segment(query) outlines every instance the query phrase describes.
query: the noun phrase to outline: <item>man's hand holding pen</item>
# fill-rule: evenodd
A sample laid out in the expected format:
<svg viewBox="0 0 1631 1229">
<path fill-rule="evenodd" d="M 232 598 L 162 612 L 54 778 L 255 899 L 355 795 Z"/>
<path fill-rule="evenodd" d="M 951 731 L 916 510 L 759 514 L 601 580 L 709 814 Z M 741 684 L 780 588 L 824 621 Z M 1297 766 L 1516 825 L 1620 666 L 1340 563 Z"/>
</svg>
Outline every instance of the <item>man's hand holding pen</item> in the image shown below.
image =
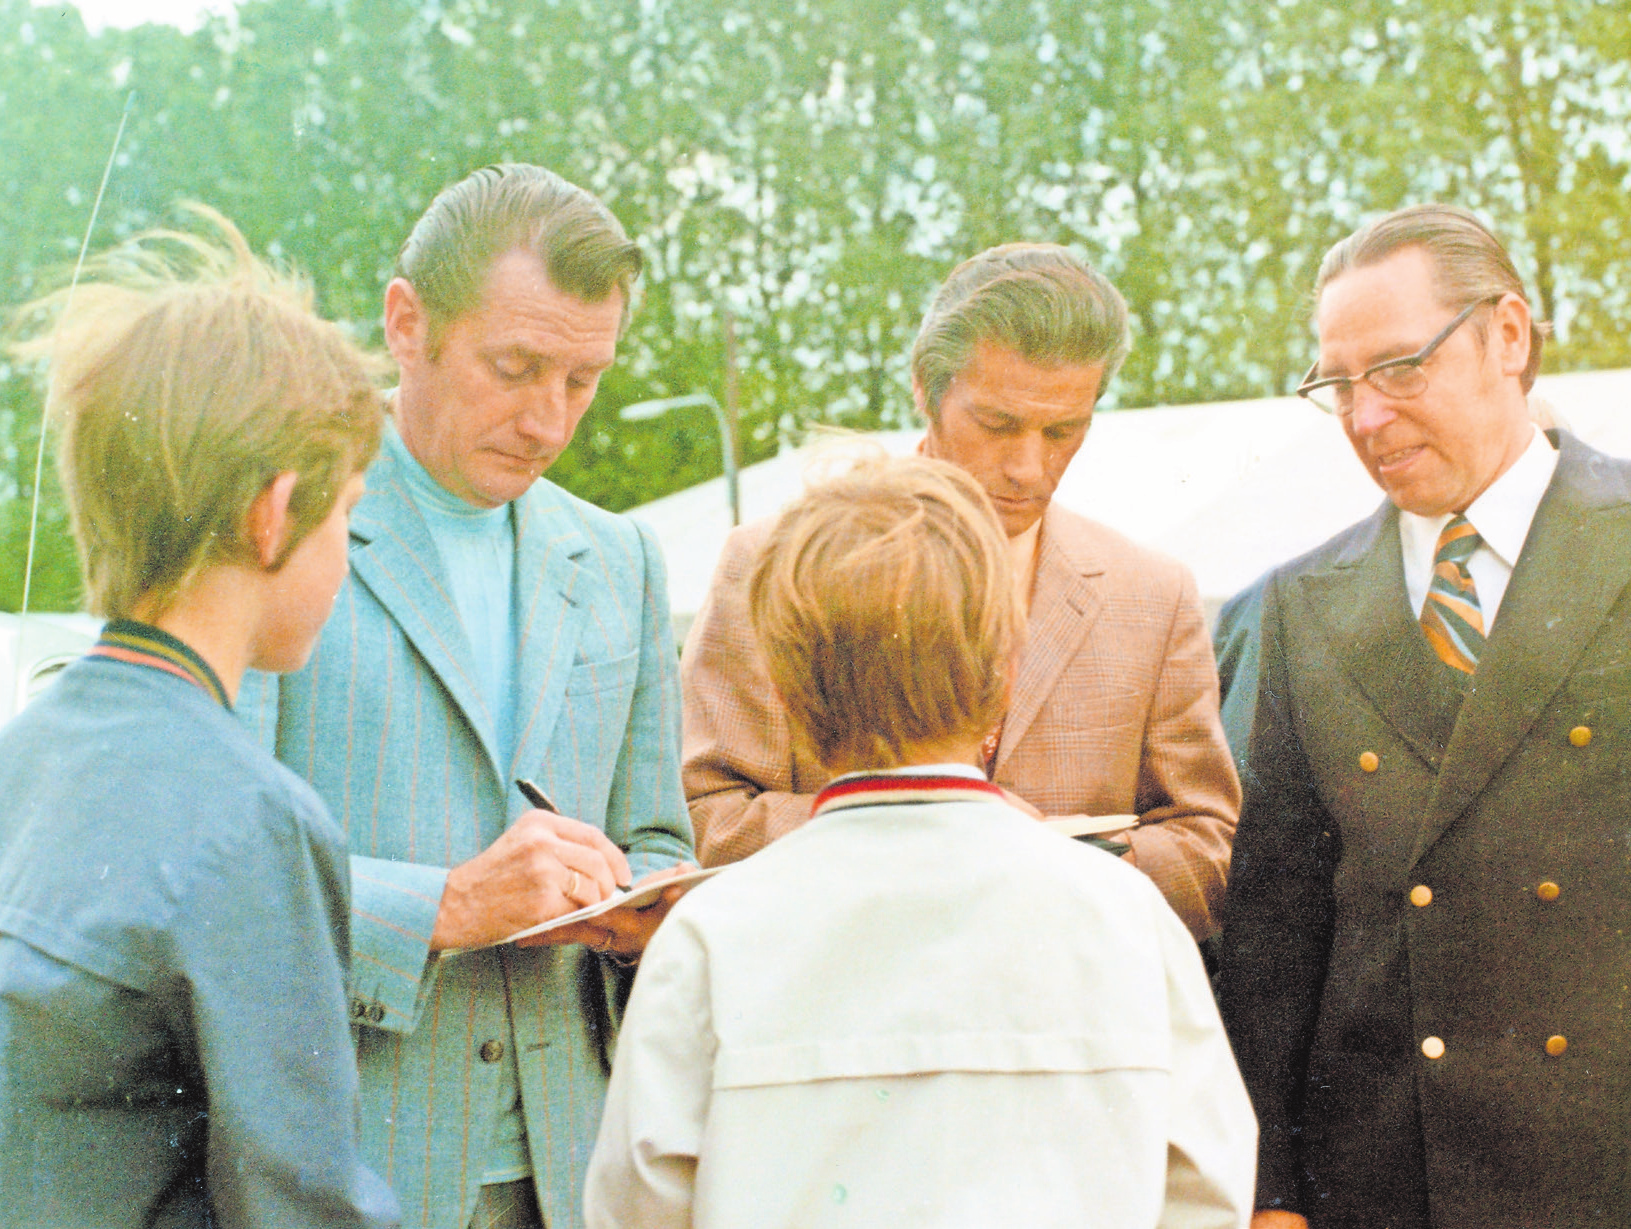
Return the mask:
<svg viewBox="0 0 1631 1229">
<path fill-rule="evenodd" d="M 431 939 L 431 950 L 479 947 L 499 942 L 515 932 L 599 901 L 630 882 L 631 874 L 625 855 L 595 827 L 536 808 L 521 815 L 495 842 L 475 857 L 449 871 Z M 557 934 L 548 935 L 546 942 L 574 941 Z"/>
<path fill-rule="evenodd" d="M 517 932 L 601 901 L 631 887 L 631 872 L 624 853 L 596 827 L 560 815 L 553 801 L 536 784 L 521 778 L 515 784 L 534 809 L 521 815 L 501 837 L 479 855 L 449 872 L 431 941 L 432 950 L 485 946 Z M 623 959 L 635 959 L 683 889 L 677 888 L 638 908 L 612 910 L 591 920 L 518 941 L 520 946 L 581 943 Z M 687 864 L 653 873 L 646 881 L 656 881 L 692 868 Z"/>
</svg>

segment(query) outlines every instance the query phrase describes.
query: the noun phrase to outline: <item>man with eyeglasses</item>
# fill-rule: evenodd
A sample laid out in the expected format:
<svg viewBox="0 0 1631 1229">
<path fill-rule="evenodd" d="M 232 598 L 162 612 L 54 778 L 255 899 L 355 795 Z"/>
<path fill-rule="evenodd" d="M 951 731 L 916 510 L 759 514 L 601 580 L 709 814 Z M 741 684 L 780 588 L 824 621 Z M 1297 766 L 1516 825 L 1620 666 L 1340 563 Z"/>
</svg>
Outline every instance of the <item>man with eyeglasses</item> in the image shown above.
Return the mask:
<svg viewBox="0 0 1631 1229">
<path fill-rule="evenodd" d="M 1319 359 L 1298 391 L 1338 416 L 1360 460 L 1388 497 L 1375 514 L 1266 578 L 1262 593 L 1261 674 L 1225 916 L 1221 997 L 1226 1021 L 1262 1127 L 1254 1227 L 1521 1228 L 1631 1224 L 1631 1040 L 1625 1019 L 1631 944 L 1631 466 L 1533 424 L 1525 398 L 1538 370 L 1546 327 L 1533 321 L 1518 273 L 1497 239 L 1467 211 L 1433 205 L 1402 210 L 1367 225 L 1328 252 L 1318 276 Z"/>
</svg>

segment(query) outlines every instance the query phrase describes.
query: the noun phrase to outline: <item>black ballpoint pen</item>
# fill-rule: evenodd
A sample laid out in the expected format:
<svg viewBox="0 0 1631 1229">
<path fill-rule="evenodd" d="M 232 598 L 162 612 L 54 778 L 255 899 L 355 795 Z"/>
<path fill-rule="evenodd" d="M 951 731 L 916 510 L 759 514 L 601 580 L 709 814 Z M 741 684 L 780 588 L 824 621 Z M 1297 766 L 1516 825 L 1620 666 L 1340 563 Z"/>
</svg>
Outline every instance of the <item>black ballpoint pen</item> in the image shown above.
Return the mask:
<svg viewBox="0 0 1631 1229">
<path fill-rule="evenodd" d="M 533 807 L 554 814 L 560 814 L 559 810 L 552 800 L 540 787 L 530 780 L 525 778 L 515 778 L 514 784 L 523 796 Z"/>
</svg>

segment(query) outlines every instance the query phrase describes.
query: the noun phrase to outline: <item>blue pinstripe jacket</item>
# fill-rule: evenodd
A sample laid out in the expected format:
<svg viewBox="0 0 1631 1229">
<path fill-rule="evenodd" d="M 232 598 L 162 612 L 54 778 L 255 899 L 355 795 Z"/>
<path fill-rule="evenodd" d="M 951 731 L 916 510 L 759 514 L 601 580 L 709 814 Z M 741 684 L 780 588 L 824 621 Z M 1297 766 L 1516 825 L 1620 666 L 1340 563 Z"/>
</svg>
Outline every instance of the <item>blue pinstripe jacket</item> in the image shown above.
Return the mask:
<svg viewBox="0 0 1631 1229">
<path fill-rule="evenodd" d="M 551 1229 L 581 1225 L 581 1182 L 597 1130 L 605 1082 L 594 1039 L 579 1004 L 578 964 L 596 958 L 582 947 L 509 948 L 434 956 L 427 946 L 448 869 L 480 853 L 526 806 L 508 782 L 517 775 L 538 780 L 566 814 L 599 827 L 626 849 L 635 877 L 694 855 L 679 774 L 679 694 L 663 562 L 650 531 L 582 502 L 542 479 L 515 504 L 518 647 L 514 761 L 497 761 L 494 717 L 477 686 L 471 652 L 430 536 L 393 459 L 383 454 L 367 474 L 368 491 L 351 516 L 351 570 L 310 664 L 300 673 L 243 690 L 238 708 L 284 761 L 311 782 L 345 830 L 352 855 L 353 1014 L 361 1075 L 364 1156 L 400 1196 L 404 1224 L 463 1229 L 472 1213 L 488 1152 L 500 1081 L 494 1041 L 518 1055 L 526 1128 L 543 1212 Z"/>
</svg>

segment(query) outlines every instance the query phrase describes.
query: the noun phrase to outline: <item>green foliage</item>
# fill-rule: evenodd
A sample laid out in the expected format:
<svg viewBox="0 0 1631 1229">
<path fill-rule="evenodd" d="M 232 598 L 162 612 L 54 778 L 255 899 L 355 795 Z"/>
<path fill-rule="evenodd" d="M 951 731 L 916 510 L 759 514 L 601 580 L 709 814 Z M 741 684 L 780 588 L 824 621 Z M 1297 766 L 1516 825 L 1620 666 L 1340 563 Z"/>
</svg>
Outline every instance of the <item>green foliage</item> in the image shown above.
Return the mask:
<svg viewBox="0 0 1631 1229">
<path fill-rule="evenodd" d="M 33 491 L 39 443 L 38 395 L 28 382 L 15 376 L 0 380 L 0 608 L 13 611 L 20 609 L 29 550 L 30 521 L 35 505 Z M 54 470 L 47 458 L 42 471 L 44 496 L 39 505 L 39 522 L 35 530 L 35 558 L 29 597 L 30 610 L 78 610 L 81 588 L 77 559 Z"/>
<path fill-rule="evenodd" d="M 957 261 L 992 243 L 1024 238 L 1071 243 L 1106 270 L 1128 297 L 1138 338 L 1112 403 L 1139 405 L 1284 393 L 1309 363 L 1308 289 L 1323 249 L 1366 217 L 1414 199 L 1451 199 L 1482 211 L 1510 241 L 1558 335 L 1549 369 L 1631 364 L 1631 279 L 1622 256 L 1631 240 L 1631 23 L 1622 0 L 1349 0 L 1127 1 L 1115 4 L 1032 0 L 474 0 L 252 0 L 190 35 L 157 26 L 87 36 L 73 9 L 0 0 L 0 305 L 29 299 L 75 254 L 126 91 L 140 95 L 96 232 L 99 245 L 165 219 L 177 198 L 202 198 L 234 218 L 256 246 L 292 260 L 314 277 L 324 309 L 377 343 L 380 295 L 399 241 L 435 190 L 486 161 L 541 161 L 602 195 L 640 240 L 650 261 L 640 310 L 619 362 L 552 477 L 594 501 L 619 509 L 718 473 L 718 444 L 706 410 L 681 410 L 653 423 L 621 423 L 615 410 L 634 401 L 704 390 L 726 399 L 724 319 L 734 319 L 744 464 L 767 455 L 814 421 L 878 428 L 912 421 L 906 356 L 927 296 Z M 9 459 L 37 436 L 38 404 L 12 379 L 0 415 L 0 448 Z M 73 600 L 60 508 L 51 503 L 43 551 L 53 603 Z M 30 483 L 8 459 L 0 515 L 8 562 L 17 549 L 15 501 Z M 16 585 L 0 574 L 0 605 L 15 602 Z"/>
</svg>

